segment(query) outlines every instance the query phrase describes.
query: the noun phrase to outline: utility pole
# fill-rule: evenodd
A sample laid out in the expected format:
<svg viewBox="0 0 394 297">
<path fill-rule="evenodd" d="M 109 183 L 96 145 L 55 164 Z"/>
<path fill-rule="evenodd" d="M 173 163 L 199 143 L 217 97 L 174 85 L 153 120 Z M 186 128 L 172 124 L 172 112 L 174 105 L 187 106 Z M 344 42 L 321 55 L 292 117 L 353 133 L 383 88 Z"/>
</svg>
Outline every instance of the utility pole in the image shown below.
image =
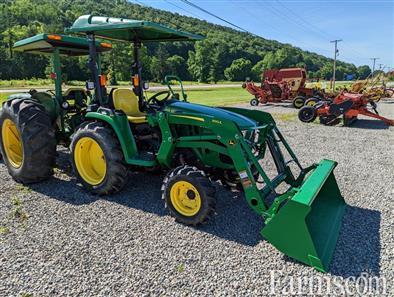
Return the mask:
<svg viewBox="0 0 394 297">
<path fill-rule="evenodd" d="M 373 64 L 372 71 L 371 79 L 375 78 L 374 77 L 375 65 L 377 59 L 380 59 L 376 57 L 372 58 L 369 59 L 373 60 Z"/>
<path fill-rule="evenodd" d="M 334 57 L 333 70 L 333 76 L 332 87 L 332 91 L 336 90 L 335 89 L 335 84 L 336 68 L 336 59 L 338 55 L 338 50 L 337 46 L 338 42 L 340 42 L 343 40 L 341 39 L 337 39 L 329 42 L 334 43 L 335 43 Z"/>
</svg>

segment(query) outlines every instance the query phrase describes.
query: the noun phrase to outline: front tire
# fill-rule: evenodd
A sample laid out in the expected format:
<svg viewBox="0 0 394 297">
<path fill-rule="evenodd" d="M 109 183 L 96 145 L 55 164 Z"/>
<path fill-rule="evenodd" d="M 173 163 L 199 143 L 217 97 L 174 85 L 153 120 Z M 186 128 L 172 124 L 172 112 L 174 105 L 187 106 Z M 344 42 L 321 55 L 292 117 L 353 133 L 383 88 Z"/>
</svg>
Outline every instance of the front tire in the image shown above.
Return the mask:
<svg viewBox="0 0 394 297">
<path fill-rule="evenodd" d="M 298 114 L 298 117 L 300 121 L 307 123 L 313 122 L 316 118 L 317 116 L 316 109 L 313 107 L 309 106 L 305 106 L 301 108 Z"/>
<path fill-rule="evenodd" d="M 258 106 L 259 104 L 259 100 L 255 98 L 254 98 L 250 100 L 250 105 L 253 106 Z"/>
<path fill-rule="evenodd" d="M 120 191 L 126 185 L 127 169 L 119 141 L 112 129 L 101 122 L 89 122 L 84 124 L 77 130 L 72 138 L 71 147 L 72 165 L 78 180 L 90 193 L 101 195 L 109 195 Z"/>
<path fill-rule="evenodd" d="M 163 182 L 162 191 L 162 196 L 165 201 L 165 206 L 168 210 L 170 215 L 174 217 L 176 221 L 188 225 L 192 225 L 194 226 L 207 223 L 214 215 L 216 204 L 216 189 L 208 177 L 206 177 L 204 172 L 190 166 L 185 165 L 183 166 L 179 166 L 168 173 Z"/>
<path fill-rule="evenodd" d="M 51 120 L 44 107 L 36 101 L 28 99 L 16 99 L 5 102 L 0 113 L 0 145 L 2 154 L 9 173 L 15 181 L 27 184 L 43 181 L 53 175 L 53 171 L 56 161 L 56 141 L 54 128 L 52 127 Z"/>
</svg>

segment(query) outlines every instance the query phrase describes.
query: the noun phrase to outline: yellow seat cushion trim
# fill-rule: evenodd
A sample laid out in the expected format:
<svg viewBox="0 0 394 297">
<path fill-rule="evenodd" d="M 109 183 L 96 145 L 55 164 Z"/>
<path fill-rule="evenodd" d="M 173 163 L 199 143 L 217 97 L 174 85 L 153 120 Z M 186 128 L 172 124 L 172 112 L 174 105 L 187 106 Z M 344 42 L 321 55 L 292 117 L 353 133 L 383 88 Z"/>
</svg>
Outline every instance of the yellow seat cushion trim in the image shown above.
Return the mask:
<svg viewBox="0 0 394 297">
<path fill-rule="evenodd" d="M 136 124 L 145 123 L 147 122 L 146 116 L 142 116 L 138 117 L 129 116 L 127 117 L 129 122 Z"/>
</svg>

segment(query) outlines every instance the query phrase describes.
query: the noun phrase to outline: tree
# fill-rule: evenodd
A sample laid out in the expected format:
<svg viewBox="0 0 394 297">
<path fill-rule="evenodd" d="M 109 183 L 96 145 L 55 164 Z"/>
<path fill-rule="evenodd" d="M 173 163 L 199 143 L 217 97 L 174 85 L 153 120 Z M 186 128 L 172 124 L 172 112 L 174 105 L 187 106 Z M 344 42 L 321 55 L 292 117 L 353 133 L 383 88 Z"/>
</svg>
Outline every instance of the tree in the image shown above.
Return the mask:
<svg viewBox="0 0 394 297">
<path fill-rule="evenodd" d="M 204 40 L 205 41 L 196 42 L 195 47 L 195 52 L 189 50 L 188 69 L 194 79 L 200 82 L 208 82 L 209 78 L 210 71 L 212 63 L 213 62 L 211 53 L 212 53 L 214 47 L 212 42 Z"/>
<path fill-rule="evenodd" d="M 216 46 L 214 46 L 214 51 L 212 57 L 212 63 L 210 67 L 209 76 L 209 81 L 214 81 L 212 82 L 216 83 L 220 80 L 224 79 L 224 71 L 227 65 L 226 60 L 229 50 L 227 45 L 226 44 L 221 42 Z"/>
<path fill-rule="evenodd" d="M 261 76 L 265 69 L 265 65 L 264 60 L 260 60 L 260 61 L 256 63 L 253 67 L 251 72 L 251 76 L 250 78 L 255 81 L 259 81 L 261 80 Z"/>
<path fill-rule="evenodd" d="M 346 68 L 342 66 L 338 66 L 337 68 L 336 66 L 336 80 L 344 80 L 345 78 L 346 72 Z"/>
<path fill-rule="evenodd" d="M 326 63 L 320 70 L 320 74 L 322 79 L 329 80 L 332 78 L 333 71 L 333 67 L 332 63 Z"/>
<path fill-rule="evenodd" d="M 299 55 L 297 51 L 293 48 L 288 47 L 284 47 L 275 52 L 274 57 L 275 68 L 291 67 L 295 66 L 298 62 L 302 61 L 302 55 Z"/>
<path fill-rule="evenodd" d="M 249 76 L 251 71 L 252 65 L 251 61 L 243 58 L 239 58 L 241 59 L 237 59 L 229 66 L 231 67 L 226 68 L 224 72 L 226 78 L 231 81 L 241 81 L 245 80 L 246 77 Z"/>
<path fill-rule="evenodd" d="M 357 75 L 358 79 L 364 79 L 368 77 L 371 73 L 371 70 L 369 66 L 367 65 L 362 65 L 357 68 Z"/>
<path fill-rule="evenodd" d="M 166 74 L 170 73 L 169 72 L 168 53 L 164 46 L 160 44 L 157 49 L 154 56 L 151 59 L 150 68 L 150 72 L 154 81 L 163 81 Z"/>
<path fill-rule="evenodd" d="M 269 52 L 264 56 L 262 65 L 264 69 L 273 69 L 278 67 L 275 60 L 275 56 L 273 52 Z"/>
<path fill-rule="evenodd" d="M 167 63 L 169 71 L 168 75 L 169 74 L 176 75 L 182 79 L 183 80 L 187 79 L 188 73 L 185 66 L 186 62 L 184 58 L 178 55 L 173 55 L 175 56 L 172 56 L 167 59 Z"/>
</svg>

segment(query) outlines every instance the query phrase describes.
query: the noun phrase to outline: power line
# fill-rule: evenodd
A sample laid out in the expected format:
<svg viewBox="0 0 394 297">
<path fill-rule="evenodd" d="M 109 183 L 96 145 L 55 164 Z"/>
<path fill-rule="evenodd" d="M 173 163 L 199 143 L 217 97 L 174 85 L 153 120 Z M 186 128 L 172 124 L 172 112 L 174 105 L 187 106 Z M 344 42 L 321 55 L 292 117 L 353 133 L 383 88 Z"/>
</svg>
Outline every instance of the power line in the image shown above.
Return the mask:
<svg viewBox="0 0 394 297">
<path fill-rule="evenodd" d="M 185 0 L 179 0 L 208 14 L 233 26 L 243 31 L 259 37 L 261 37 L 248 31 L 247 30 L 240 27 L 212 13 L 205 9 L 200 7 L 189 1 Z M 271 7 L 268 7 L 272 12 L 282 19 L 283 19 L 283 14 L 270 4 Z M 305 29 L 309 29 L 302 24 L 293 20 L 293 18 L 286 18 L 287 20 L 289 19 L 294 21 L 292 22 L 301 27 L 304 31 L 308 33 Z M 294 38 L 290 38 L 292 39 L 296 42 L 300 42 L 300 41 L 296 41 Z M 321 51 L 325 51 L 328 52 L 327 50 L 320 49 Z M 312 31 L 316 36 L 317 34 L 318 33 Z M 306 43 L 301 41 L 303 44 L 308 45 Z M 323 37 L 325 41 L 326 40 L 328 39 Z M 319 35 L 320 38 L 323 35 Z"/>
<path fill-rule="evenodd" d="M 168 24 L 174 26 L 172 27 L 176 29 L 179 28 L 178 24 L 175 23 L 170 20 L 166 19 L 166 21 Z M 140 1 L 138 0 L 132 0 L 135 2 L 139 4 L 144 7 L 150 7 Z"/>
<path fill-rule="evenodd" d="M 164 0 L 164 1 L 173 6 L 179 8 L 177 9 L 181 9 L 181 10 L 190 14 L 198 18 L 199 18 L 201 17 L 197 15 L 192 12 L 181 7 L 173 3 L 168 0 Z"/>
<path fill-rule="evenodd" d="M 253 19 L 260 18 L 259 21 L 264 23 L 264 27 L 268 27 L 270 28 L 277 33 L 283 35 L 283 32 L 279 31 L 278 29 L 261 19 L 261 16 L 259 16 L 255 14 L 249 10 L 244 7 L 243 10 L 245 12 L 251 16 L 252 18 Z M 234 7 L 234 2 L 238 2 L 235 0 L 231 0 L 229 1 Z M 289 39 L 292 39 L 294 41 L 296 40 L 291 38 Z"/>
<path fill-rule="evenodd" d="M 284 9 L 288 11 L 296 17 L 297 18 L 294 18 L 290 17 L 285 20 L 289 20 L 296 24 L 306 32 L 308 32 L 312 33 L 316 36 L 323 39 L 323 40 L 327 40 L 329 38 L 334 36 L 322 30 L 292 10 L 285 5 L 279 0 L 275 0 L 277 3 L 281 5 Z M 344 47 L 353 52 L 357 54 L 358 55 L 354 55 L 356 58 L 361 59 L 367 59 L 364 57 L 360 57 L 364 55 L 362 54 L 355 49 L 344 45 Z M 282 10 L 283 11 L 278 11 L 270 4 L 271 8 L 276 10 L 277 14 L 283 15 L 282 14 L 286 15 L 286 13 Z M 266 4 L 269 1 L 265 1 Z M 299 22 L 301 21 L 302 23 Z"/>
<path fill-rule="evenodd" d="M 187 0 L 180 0 L 188 5 L 195 8 L 218 19 L 240 30 L 247 33 L 251 33 L 249 31 L 230 22 L 214 14 Z"/>
<path fill-rule="evenodd" d="M 243 31 L 255 36 L 260 37 L 262 37 L 238 26 L 212 13 L 205 9 L 200 7 L 189 1 L 185 0 L 179 0 L 181 1 L 204 12 L 229 24 Z M 282 32 L 278 31 L 276 28 L 272 27 L 270 28 L 272 28 L 280 34 L 282 34 Z M 290 38 L 295 42 L 300 42 L 300 40 L 298 40 L 298 41 L 293 38 Z M 301 43 L 303 43 L 308 46 L 306 43 L 301 41 Z M 319 50 L 326 51 L 328 50 L 319 49 Z M 246 11 L 248 10 L 243 9 Z M 311 46 L 311 44 L 308 45 Z M 251 14 L 250 11 L 249 13 Z"/>
<path fill-rule="evenodd" d="M 147 6 L 141 2 L 137 0 L 132 0 L 135 2 L 143 6 Z"/>
<path fill-rule="evenodd" d="M 270 3 L 267 8 L 281 19 L 289 20 L 300 27 L 304 31 L 308 33 L 312 33 L 322 39 L 327 40 L 327 38 L 323 36 L 323 34 L 328 36 L 330 35 L 318 28 L 290 9 L 285 6 L 280 0 L 274 0 L 282 6 L 288 11 L 296 16 L 296 18 L 292 17 L 284 18 L 282 17 L 288 15 L 282 11 L 280 11 L 276 8 Z M 215 14 L 187 0 L 179 0 L 182 2 L 209 15 L 222 21 L 244 32 L 251 34 L 255 36 L 261 37 L 260 35 L 254 34 L 243 28 Z M 167 0 L 163 0 L 173 6 L 178 8 L 199 18 L 201 17 L 196 15 L 190 11 L 183 8 Z M 307 45 L 305 42 L 291 38 L 295 42 L 300 42 Z M 139 0 L 133 0 L 142 5 L 144 5 Z M 277 28 L 271 27 L 273 29 L 278 32 Z M 269 1 L 264 1 L 265 4 L 269 3 Z M 251 15 L 250 11 L 244 10 Z M 357 57 L 360 59 L 364 59 L 366 58 Z M 350 49 L 354 52 L 357 52 L 353 49 Z M 317 48 L 313 44 L 313 47 Z M 260 1 L 256 1 L 257 3 Z M 324 51 L 329 52 L 325 50 Z"/>
<path fill-rule="evenodd" d="M 294 11 L 289 8 L 283 4 L 280 0 L 276 0 L 277 3 L 281 5 L 284 9 L 288 11 L 296 17 L 290 19 L 294 21 L 298 20 L 302 22 L 302 24 L 297 22 L 301 27 L 301 25 L 308 30 L 313 29 L 315 30 L 315 34 L 319 34 L 318 35 L 326 40 L 327 40 L 331 37 L 329 36 L 327 37 L 328 33 L 324 32 L 314 25 L 305 19 Z"/>
<path fill-rule="evenodd" d="M 308 42 L 303 41 L 305 40 L 296 39 L 290 35 L 285 35 L 283 31 L 280 31 L 270 23 L 265 21 L 262 17 L 249 10 L 244 7 L 243 10 L 245 12 L 253 18 L 250 19 L 255 20 L 256 20 L 260 23 L 263 23 L 264 27 L 263 28 L 269 27 L 271 29 L 275 32 L 279 34 L 279 36 L 283 37 L 284 36 L 289 40 L 293 42 L 294 42 L 294 47 L 297 47 L 297 44 L 301 44 L 305 46 L 307 48 L 314 48 L 314 50 L 322 52 L 327 52 L 325 53 L 332 52 L 325 49 L 321 49 L 323 48 L 316 47 L 316 45 Z M 238 2 L 235 0 L 228 1 L 235 6 L 235 2 Z M 289 41 L 279 41 L 282 43 L 289 43 Z"/>
</svg>

